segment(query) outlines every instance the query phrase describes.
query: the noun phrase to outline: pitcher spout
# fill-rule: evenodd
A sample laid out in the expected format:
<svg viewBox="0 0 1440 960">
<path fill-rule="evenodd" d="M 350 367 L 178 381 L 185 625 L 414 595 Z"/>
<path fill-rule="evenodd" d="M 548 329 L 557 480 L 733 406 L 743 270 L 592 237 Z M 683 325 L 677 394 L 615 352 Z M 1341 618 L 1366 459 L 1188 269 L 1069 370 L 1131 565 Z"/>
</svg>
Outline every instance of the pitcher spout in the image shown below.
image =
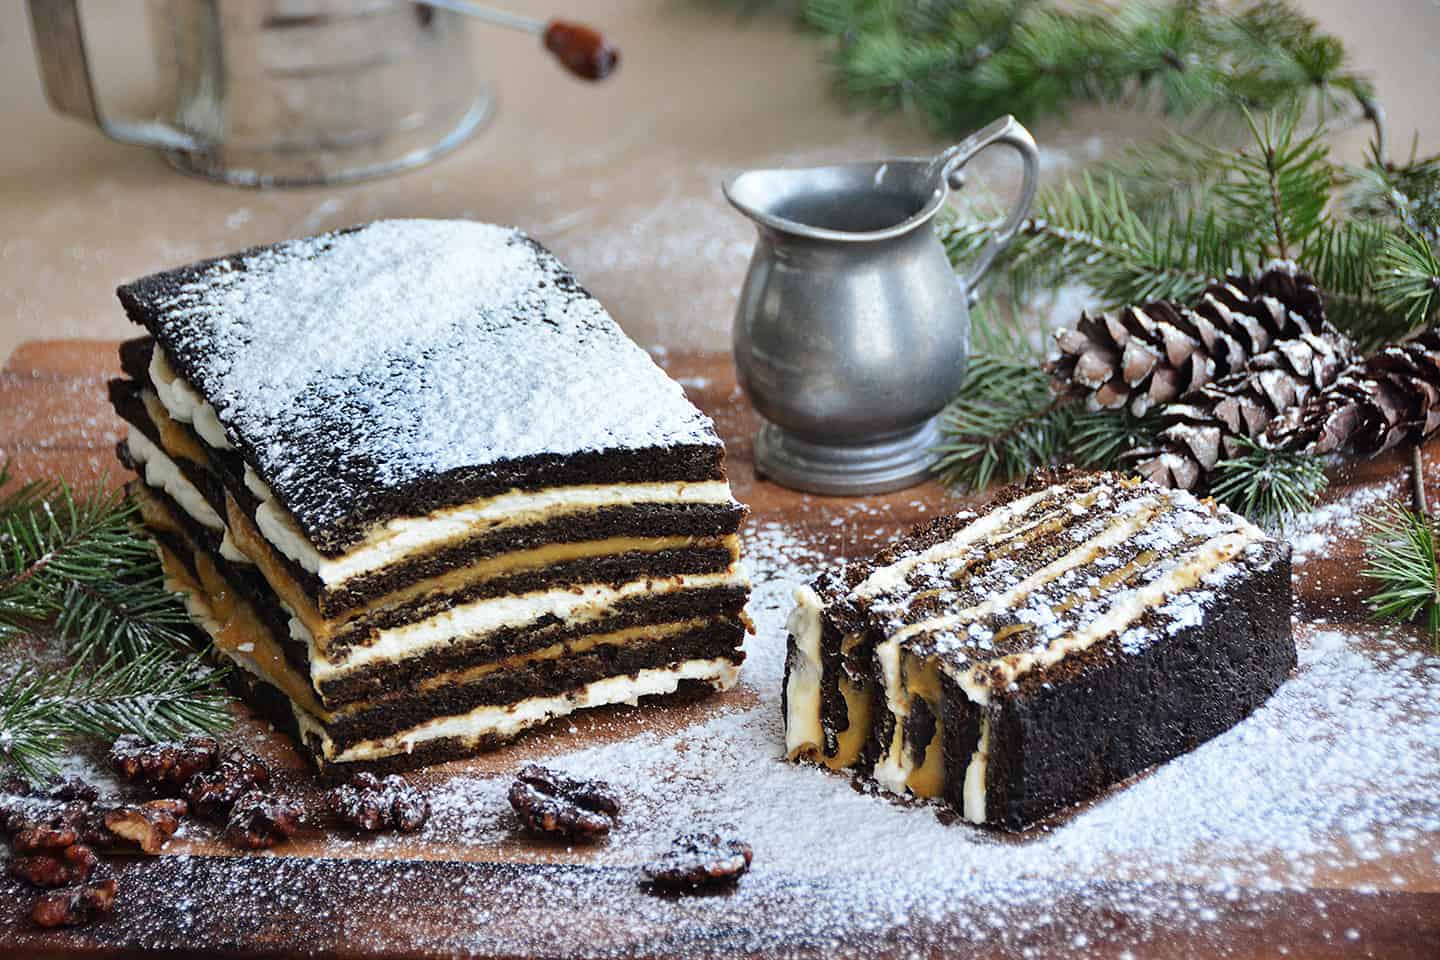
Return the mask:
<svg viewBox="0 0 1440 960">
<path fill-rule="evenodd" d="M 745 171 L 724 180 L 722 186 L 725 196 L 738 211 L 762 227 L 794 236 L 841 242 L 867 242 L 899 236 L 928 223 L 945 201 L 945 191 L 930 174 L 929 160 L 908 158 L 878 162 L 797 169 L 768 169 Z"/>
</svg>

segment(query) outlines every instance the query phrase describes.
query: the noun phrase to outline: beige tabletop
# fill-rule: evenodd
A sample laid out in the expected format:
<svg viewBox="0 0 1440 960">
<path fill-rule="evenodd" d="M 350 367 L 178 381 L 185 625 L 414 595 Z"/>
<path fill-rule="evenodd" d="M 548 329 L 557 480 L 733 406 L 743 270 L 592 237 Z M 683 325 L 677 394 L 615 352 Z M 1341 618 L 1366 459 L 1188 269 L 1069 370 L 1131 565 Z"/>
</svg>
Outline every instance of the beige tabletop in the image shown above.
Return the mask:
<svg viewBox="0 0 1440 960">
<path fill-rule="evenodd" d="M 564 11 L 604 26 L 624 50 L 623 68 L 611 82 L 590 88 L 565 76 L 523 36 L 476 28 L 473 43 L 499 100 L 498 114 L 472 142 L 431 166 L 401 176 L 344 187 L 259 191 L 215 185 L 176 174 L 153 152 L 109 142 L 95 130 L 49 111 L 41 91 L 23 2 L 7 0 L 0 8 L 0 360 L 23 340 L 40 337 L 119 337 L 128 331 L 112 292 L 120 281 L 205 256 L 381 217 L 462 216 L 518 224 L 554 249 L 641 342 L 723 349 L 752 237 L 750 227 L 724 203 L 717 185 L 724 174 L 747 167 L 918 153 L 939 143 L 904 117 L 877 118 L 847 111 L 829 92 L 820 43 L 780 15 L 738 20 L 734 4 L 696 0 L 590 0 L 584 4 L 510 0 L 509 6 L 542 16 Z M 1433 105 L 1440 74 L 1440 5 L 1434 0 L 1301 0 L 1304 7 L 1346 40 L 1359 66 L 1374 76 L 1396 140 L 1405 144 L 1418 127 L 1421 149 L 1440 150 L 1440 118 Z M 86 2 L 95 65 L 114 109 L 142 109 L 152 79 L 141 0 Z M 1088 109 L 1063 121 L 1036 125 L 1049 177 L 1059 176 L 1157 125 Z M 1342 155 L 1359 157 L 1365 136 L 1356 130 L 1340 140 Z"/>
</svg>

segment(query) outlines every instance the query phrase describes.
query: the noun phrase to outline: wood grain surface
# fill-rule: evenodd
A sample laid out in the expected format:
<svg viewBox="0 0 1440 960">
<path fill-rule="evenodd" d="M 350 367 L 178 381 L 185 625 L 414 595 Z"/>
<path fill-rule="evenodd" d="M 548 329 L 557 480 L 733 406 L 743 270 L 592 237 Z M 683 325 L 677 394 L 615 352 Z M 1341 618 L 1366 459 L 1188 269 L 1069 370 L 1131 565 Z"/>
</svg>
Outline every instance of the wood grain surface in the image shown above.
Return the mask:
<svg viewBox="0 0 1440 960">
<path fill-rule="evenodd" d="M 1236 892 L 1220 884 L 1181 884 L 1169 877 L 1036 876 L 1016 903 L 1049 902 L 1044 914 L 955 901 L 838 938 L 833 918 L 822 923 L 816 906 L 836 901 L 830 878 L 756 870 L 734 893 L 658 904 L 638 887 L 626 855 L 600 863 L 584 851 L 534 844 L 513 831 L 492 832 L 477 841 L 430 836 L 370 843 L 315 829 L 265 855 L 234 855 L 204 830 L 188 831 L 159 857 L 118 861 L 123 892 L 113 916 L 86 929 L 41 933 L 24 919 L 32 893 L 8 878 L 0 880 L 0 954 L 12 956 L 278 956 L 305 954 L 346 957 L 515 956 L 767 956 L 906 955 L 1049 956 L 1062 952 L 1101 956 L 1213 957 L 1323 956 L 1440 957 L 1440 837 L 1422 833 L 1405 849 L 1385 849 L 1361 866 L 1314 870 L 1308 888 Z M 0 373 L 0 458 L 9 457 L 19 478 L 62 475 L 77 485 L 125 480 L 112 454 L 122 429 L 105 400 L 104 382 L 115 370 L 113 342 L 53 341 L 23 344 Z M 735 493 L 751 507 L 750 535 L 778 524 L 814 555 L 837 559 L 867 552 L 919 518 L 961 505 L 933 484 L 861 501 L 800 495 L 755 478 L 751 451 L 756 417 L 737 389 L 727 355 L 668 353 L 657 357 L 715 419 L 727 443 Z M 527 761 L 646 733 L 678 731 L 757 700 L 744 682 L 727 694 L 661 709 L 614 708 L 568 718 L 493 754 L 424 771 L 416 780 L 431 788 L 455 777 L 503 777 Z M 1296 582 L 1299 621 L 1350 625 L 1378 637 L 1390 627 L 1366 626 L 1361 547 L 1351 538 L 1336 538 L 1300 569 Z M 304 764 L 284 740 L 238 710 L 237 735 L 276 764 L 283 787 L 316 806 L 320 794 Z M 1142 889 L 1148 899 L 1168 892 L 1211 919 L 1203 929 L 1135 916 L 1128 906 Z M 1333 478 L 1330 500 L 1394 480 L 1405 468 L 1396 457 L 1350 465 Z M 975 934 L 979 919 L 992 924 L 1028 924 L 1026 938 L 1007 942 Z"/>
</svg>

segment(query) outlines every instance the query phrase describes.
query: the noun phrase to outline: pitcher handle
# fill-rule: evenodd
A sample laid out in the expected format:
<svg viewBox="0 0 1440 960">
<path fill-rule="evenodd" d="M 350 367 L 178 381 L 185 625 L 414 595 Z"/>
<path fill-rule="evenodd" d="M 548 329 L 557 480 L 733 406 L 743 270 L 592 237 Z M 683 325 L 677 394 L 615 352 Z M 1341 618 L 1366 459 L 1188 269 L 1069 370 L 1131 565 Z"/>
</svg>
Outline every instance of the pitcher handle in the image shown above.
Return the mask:
<svg viewBox="0 0 1440 960">
<path fill-rule="evenodd" d="M 52 107 L 57 111 L 92 123 L 108 136 L 120 142 L 187 151 L 203 149 L 203 144 L 179 128 L 160 121 L 134 121 L 110 119 L 101 112 L 86 50 L 77 0 L 28 0 L 28 10 L 45 93 Z"/>
<path fill-rule="evenodd" d="M 1039 163 L 1038 149 L 1032 134 L 1012 116 L 1006 115 L 939 155 L 944 183 L 951 189 L 958 189 L 963 185 L 962 170 L 972 158 L 988 147 L 999 143 L 1010 146 L 1020 154 L 1023 165 L 1023 181 L 1018 201 L 1003 224 L 989 239 L 976 258 L 963 282 L 971 305 L 977 300 L 977 286 L 996 258 L 1012 241 L 1028 215 L 1038 187 Z"/>
</svg>

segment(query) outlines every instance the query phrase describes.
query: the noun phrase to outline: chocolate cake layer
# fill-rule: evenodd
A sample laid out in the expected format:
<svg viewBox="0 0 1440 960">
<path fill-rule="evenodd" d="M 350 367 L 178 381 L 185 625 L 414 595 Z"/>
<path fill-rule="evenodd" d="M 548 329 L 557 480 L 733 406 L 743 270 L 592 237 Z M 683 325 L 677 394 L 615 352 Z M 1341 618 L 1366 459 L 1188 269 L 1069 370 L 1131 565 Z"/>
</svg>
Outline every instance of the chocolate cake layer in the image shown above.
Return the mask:
<svg viewBox="0 0 1440 960">
<path fill-rule="evenodd" d="M 345 749 L 362 742 L 387 737 L 440 717 L 467 713 L 480 706 L 515 703 L 533 697 L 557 695 L 609 677 L 635 674 L 644 669 L 664 668 L 683 661 L 726 659 L 738 665 L 744 658 L 739 649 L 746 630 L 742 621 L 717 619 L 680 633 L 664 633 L 652 641 L 637 640 L 620 645 L 608 644 L 543 660 L 468 682 L 447 684 L 425 692 L 366 704 L 365 708 L 337 713 L 325 726 L 337 749 Z"/>
<path fill-rule="evenodd" d="M 744 507 L 733 501 L 726 503 L 644 503 L 572 514 L 549 522 L 508 528 L 489 535 L 481 533 L 441 550 L 392 565 L 372 575 L 349 579 L 341 589 L 329 590 L 314 576 L 267 543 L 267 564 L 282 569 L 286 584 L 276 587 L 309 598 L 319 620 L 352 618 L 398 591 L 419 592 L 442 577 L 508 553 L 536 550 L 554 543 L 684 537 L 713 538 L 735 534 L 744 516 Z M 212 464 L 184 456 L 187 446 L 203 448 L 203 442 L 186 427 L 147 410 L 146 396 L 154 404 L 153 395 L 131 381 L 113 381 L 109 389 L 118 413 L 152 442 L 163 449 L 183 474 L 222 518 L 226 517 L 225 492 L 236 493 L 209 469 Z M 253 528 L 255 508 L 245 509 L 243 496 L 232 497 Z M 257 527 L 252 539 L 265 539 Z M 397 614 L 392 612 L 386 623 L 395 623 Z"/>
<path fill-rule="evenodd" d="M 143 278 L 117 291 L 129 317 L 149 330 L 175 371 L 209 406 L 224 434 L 217 446 L 235 448 L 292 514 L 308 539 L 323 552 L 342 551 L 382 519 L 422 514 L 511 490 L 574 484 L 724 480 L 723 449 L 711 423 L 548 252 L 516 230 L 460 221 L 383 221 L 350 230 L 254 249 Z"/>
<path fill-rule="evenodd" d="M 323 742 L 319 736 L 305 734 L 289 700 L 280 691 L 251 674 L 241 671 L 233 671 L 227 675 L 228 685 L 234 694 L 243 700 L 261 717 L 293 740 L 317 767 L 322 781 L 343 783 L 357 772 L 364 771 L 380 776 L 410 771 L 422 767 L 446 762 L 501 748 L 532 729 L 472 738 L 450 736 L 431 739 L 417 744 L 409 751 L 335 764 L 326 762 Z M 717 688 L 715 681 L 680 678 L 672 691 L 640 695 L 632 706 L 642 708 L 665 703 L 689 702 L 713 694 Z M 551 724 L 568 722 L 562 714 L 533 727 L 537 731 Z"/>
<path fill-rule="evenodd" d="M 383 660 L 353 670 L 314 676 L 309 645 L 294 637 L 288 613 L 253 568 L 230 563 L 217 553 L 219 538 L 186 515 L 163 493 L 135 481 L 132 492 L 150 529 L 195 574 L 192 552 L 202 549 L 237 595 L 248 603 L 298 673 L 314 686 L 324 707 L 332 710 L 437 683 L 463 671 L 601 635 L 698 619 L 743 630 L 743 609 L 749 589 L 742 584 L 690 588 L 667 593 L 642 593 L 620 600 L 601 616 L 581 621 L 567 621 L 553 615 L 448 642 L 424 654 L 399 660 Z M 731 647 L 739 646 L 738 634 Z"/>
<path fill-rule="evenodd" d="M 406 749 L 407 738 L 424 739 L 425 728 L 438 724 L 462 724 L 479 711 L 496 715 L 486 719 L 503 728 L 512 709 L 553 702 L 538 714 L 547 716 L 578 692 L 610 684 L 621 690 L 625 677 L 659 678 L 663 684 L 669 671 L 695 670 L 694 664 L 711 664 L 714 682 L 728 684 L 744 655 L 739 648 L 746 628 L 743 619 L 700 618 L 675 624 L 653 624 L 632 629 L 629 636 L 579 638 L 574 649 L 557 650 L 542 659 L 525 660 L 471 677 L 435 675 L 411 688 L 401 687 L 381 699 L 333 711 L 324 710 L 305 687 L 304 676 L 269 652 L 280 648 L 279 636 L 269 633 L 274 629 L 235 601 L 241 592 L 219 572 L 220 564 L 177 531 L 161 533 L 162 561 L 173 586 L 185 594 L 193 615 L 212 636 L 218 653 L 284 696 L 311 736 L 324 743 L 323 758 L 332 759 L 354 749 L 372 753 Z M 481 725 L 475 743 L 491 744 Z M 523 727 L 530 724 L 523 718 L 511 721 Z M 253 694 L 257 685 L 250 683 L 243 687 Z"/>
<path fill-rule="evenodd" d="M 1262 703 L 1294 665 L 1288 549 L 1235 515 L 1182 493 L 1111 475 L 1045 476 L 1011 490 L 981 514 L 941 520 L 919 529 L 873 561 L 853 564 L 801 590 L 791 629 L 785 684 L 786 742 L 792 756 L 857 770 L 891 791 L 945 800 L 972 821 L 1019 828 L 1220 733 Z"/>
<path fill-rule="evenodd" d="M 606 617 L 575 623 L 548 616 L 536 621 L 500 629 L 461 640 L 400 661 L 385 661 L 315 681 L 325 704 L 335 706 L 375 697 L 394 685 L 410 685 L 423 678 L 538 649 L 548 645 L 647 624 L 706 617 L 740 621 L 748 594 L 748 588 L 739 584 L 706 588 L 696 588 L 655 595 L 626 598 L 614 606 Z"/>
</svg>

